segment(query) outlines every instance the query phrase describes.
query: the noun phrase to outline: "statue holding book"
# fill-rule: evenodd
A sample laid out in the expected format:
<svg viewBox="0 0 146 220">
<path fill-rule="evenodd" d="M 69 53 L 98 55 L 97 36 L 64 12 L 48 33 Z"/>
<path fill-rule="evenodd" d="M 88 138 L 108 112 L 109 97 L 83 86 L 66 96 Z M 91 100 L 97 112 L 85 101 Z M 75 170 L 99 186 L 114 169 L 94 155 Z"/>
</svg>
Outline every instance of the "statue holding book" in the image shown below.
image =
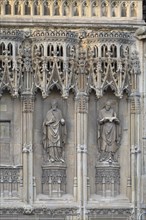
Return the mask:
<svg viewBox="0 0 146 220">
<path fill-rule="evenodd" d="M 98 136 L 100 156 L 100 162 L 103 161 L 109 161 L 109 160 L 113 161 L 117 160 L 115 158 L 115 154 L 119 147 L 120 143 L 121 136 L 120 127 L 120 122 L 111 106 L 111 102 L 107 100 L 106 104 L 103 109 L 100 110 L 99 115 L 99 119 Z"/>
</svg>

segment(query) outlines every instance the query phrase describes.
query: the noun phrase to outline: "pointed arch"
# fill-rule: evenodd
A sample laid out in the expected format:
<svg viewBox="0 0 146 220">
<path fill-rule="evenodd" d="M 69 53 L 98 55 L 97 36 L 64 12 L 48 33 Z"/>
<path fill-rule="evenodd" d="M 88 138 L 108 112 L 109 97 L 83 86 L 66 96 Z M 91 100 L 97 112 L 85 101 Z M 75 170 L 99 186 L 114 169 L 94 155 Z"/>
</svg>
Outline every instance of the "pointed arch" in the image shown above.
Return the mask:
<svg viewBox="0 0 146 220">
<path fill-rule="evenodd" d="M 41 45 L 39 45 L 39 49 L 41 56 L 44 56 L 44 47 L 41 43 Z"/>
<path fill-rule="evenodd" d="M 50 43 L 47 47 L 47 56 L 53 56 L 54 54 L 54 46 L 51 44 Z"/>
<path fill-rule="evenodd" d="M 9 42 L 7 49 L 8 47 L 9 55 L 12 56 L 13 54 L 13 45 L 10 43 Z"/>
<path fill-rule="evenodd" d="M 101 47 L 101 57 L 107 57 L 107 53 L 108 49 L 107 45 L 103 44 Z"/>
<path fill-rule="evenodd" d="M 111 56 L 116 58 L 117 56 L 117 46 L 114 44 L 113 43 L 110 47 L 110 50 L 112 54 Z"/>
<path fill-rule="evenodd" d="M 3 54 L 5 50 L 5 45 L 3 41 L 0 45 L 0 55 L 4 55 Z"/>
<path fill-rule="evenodd" d="M 97 56 L 98 58 L 98 47 L 95 45 L 93 49 L 95 59 Z"/>
<path fill-rule="evenodd" d="M 69 44 L 66 46 L 66 54 L 68 58 L 70 55 L 71 48 Z"/>
<path fill-rule="evenodd" d="M 63 46 L 61 45 L 57 45 L 56 49 L 57 53 L 57 56 L 59 56 L 63 57 Z"/>
</svg>

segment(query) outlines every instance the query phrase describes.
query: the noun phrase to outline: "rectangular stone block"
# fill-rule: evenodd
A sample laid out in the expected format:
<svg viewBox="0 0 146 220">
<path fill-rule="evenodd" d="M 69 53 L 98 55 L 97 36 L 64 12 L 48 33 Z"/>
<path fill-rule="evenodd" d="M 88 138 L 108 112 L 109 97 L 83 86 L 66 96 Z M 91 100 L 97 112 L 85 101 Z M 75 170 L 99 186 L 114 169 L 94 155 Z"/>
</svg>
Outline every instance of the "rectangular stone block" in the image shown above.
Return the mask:
<svg viewBox="0 0 146 220">
<path fill-rule="evenodd" d="M 0 141 L 0 163 L 6 163 L 10 161 L 10 143 L 1 143 Z"/>
<path fill-rule="evenodd" d="M 10 138 L 10 122 L 4 121 L 0 121 L 0 139 L 6 138 Z"/>
</svg>

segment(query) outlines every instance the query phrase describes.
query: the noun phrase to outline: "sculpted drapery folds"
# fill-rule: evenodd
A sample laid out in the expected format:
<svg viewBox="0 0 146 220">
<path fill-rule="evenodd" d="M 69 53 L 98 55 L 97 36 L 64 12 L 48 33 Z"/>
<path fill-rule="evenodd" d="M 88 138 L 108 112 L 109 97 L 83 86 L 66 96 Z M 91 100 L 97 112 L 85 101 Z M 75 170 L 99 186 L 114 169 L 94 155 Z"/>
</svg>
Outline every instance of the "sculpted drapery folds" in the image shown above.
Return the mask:
<svg viewBox="0 0 146 220">
<path fill-rule="evenodd" d="M 120 122 L 111 106 L 111 102 L 109 101 L 108 100 L 104 108 L 100 110 L 99 115 L 99 129 L 98 134 L 100 157 L 100 161 L 109 161 L 109 160 L 113 161 L 117 160 L 115 158 L 115 154 L 119 147 L 121 138 L 121 129 Z"/>
<path fill-rule="evenodd" d="M 43 125 L 43 145 L 45 150 L 46 150 L 48 158 L 48 162 L 64 162 L 64 149 L 66 138 L 66 128 L 65 121 L 62 116 L 62 113 L 60 109 L 58 109 L 56 100 L 55 100 L 50 104 L 52 104 L 52 108 L 48 111 L 45 119 Z"/>
</svg>

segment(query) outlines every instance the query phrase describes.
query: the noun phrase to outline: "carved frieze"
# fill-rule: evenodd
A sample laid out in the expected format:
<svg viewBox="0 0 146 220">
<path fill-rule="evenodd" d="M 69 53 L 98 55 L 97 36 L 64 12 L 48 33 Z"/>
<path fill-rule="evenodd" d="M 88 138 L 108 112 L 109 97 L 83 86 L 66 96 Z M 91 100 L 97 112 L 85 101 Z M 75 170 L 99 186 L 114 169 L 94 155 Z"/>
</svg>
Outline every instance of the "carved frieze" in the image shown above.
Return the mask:
<svg viewBox="0 0 146 220">
<path fill-rule="evenodd" d="M 20 186 L 21 180 L 20 171 L 21 167 L 1 166 L 0 167 L 0 186 L 1 190 L 0 195 L 2 197 L 8 197 L 6 198 L 15 197 L 19 197 L 20 195 Z"/>
<path fill-rule="evenodd" d="M 96 170 L 96 193 L 104 197 L 114 197 L 120 194 L 120 167 L 118 163 L 113 163 L 111 164 L 107 162 L 103 162 L 105 163 L 97 163 Z"/>
<path fill-rule="evenodd" d="M 42 168 L 42 193 L 47 195 L 51 197 L 61 197 L 64 193 L 65 195 L 66 189 L 66 166 L 58 163 L 53 165 L 54 164 L 43 165 Z"/>
<path fill-rule="evenodd" d="M 124 209 L 125 208 L 117 209 L 113 209 L 115 208 L 109 209 L 99 209 L 93 208 L 95 209 L 88 209 L 89 216 L 99 216 L 97 215 L 101 216 L 105 215 L 109 217 L 110 216 L 112 216 L 112 218 L 114 214 L 114 217 L 119 216 L 123 216 L 128 217 L 132 214 L 132 208 L 128 208 Z"/>
<path fill-rule="evenodd" d="M 26 38 L 17 47 L 17 51 L 13 51 L 13 54 L 9 55 L 12 50 L 16 50 L 14 44 L 11 50 L 3 50 L 8 48 L 3 41 L 0 46 L 3 53 L 0 56 L 1 63 L 0 74 L 0 89 L 1 93 L 5 88 L 9 90 L 13 96 L 17 97 L 19 93 L 28 92 L 34 94 L 39 89 L 40 89 L 44 98 L 46 98 L 55 86 L 61 91 L 63 98 L 68 98 L 70 90 L 74 91 L 76 95 L 80 92 L 84 92 L 88 94 L 91 90 L 95 91 L 97 98 L 103 97 L 105 91 L 110 87 L 118 98 L 122 98 L 124 91 L 131 95 L 131 91 L 137 87 L 137 78 L 140 73 L 140 67 L 138 55 L 136 49 L 134 37 L 130 32 L 106 31 L 89 31 L 77 30 L 72 31 L 64 29 L 56 30 L 51 29 L 45 30 L 24 30 L 23 35 Z M 12 30 L 10 30 L 10 39 L 12 34 Z"/>
<path fill-rule="evenodd" d="M 42 205 L 39 207 L 33 207 L 29 205 L 28 205 L 21 207 L 22 206 L 18 207 L 16 206 L 0 207 L 0 214 L 3 215 L 17 215 L 23 215 L 23 214 L 27 215 L 31 215 L 31 218 L 34 218 L 34 215 L 41 215 L 43 218 L 43 214 L 44 215 L 48 217 L 59 217 L 60 219 L 61 215 L 63 217 L 72 216 L 76 216 L 78 208 L 77 207 L 67 208 L 60 208 L 54 209 L 44 205 Z"/>
</svg>

